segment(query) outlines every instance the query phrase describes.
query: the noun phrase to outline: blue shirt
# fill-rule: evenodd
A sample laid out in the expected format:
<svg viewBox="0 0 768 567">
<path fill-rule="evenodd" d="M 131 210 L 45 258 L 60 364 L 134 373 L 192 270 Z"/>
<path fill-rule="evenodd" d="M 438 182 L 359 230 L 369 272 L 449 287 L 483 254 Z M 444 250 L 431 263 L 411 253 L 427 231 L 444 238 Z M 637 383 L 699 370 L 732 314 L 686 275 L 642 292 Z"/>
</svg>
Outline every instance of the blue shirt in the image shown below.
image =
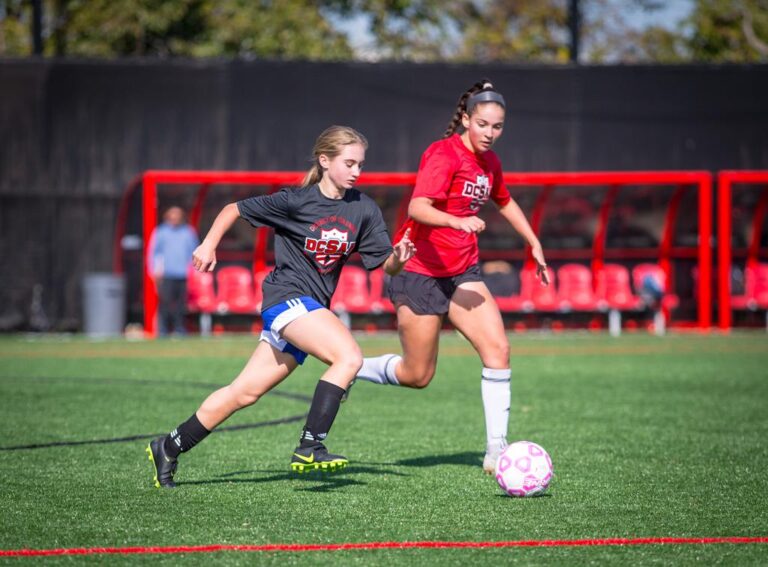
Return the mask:
<svg viewBox="0 0 768 567">
<path fill-rule="evenodd" d="M 167 223 L 163 223 L 155 229 L 150 243 L 151 255 L 151 262 L 150 271 L 154 273 L 159 270 L 165 278 L 187 278 L 188 269 L 192 259 L 192 253 L 199 244 L 198 236 L 193 228 L 187 224 L 174 226 Z"/>
</svg>

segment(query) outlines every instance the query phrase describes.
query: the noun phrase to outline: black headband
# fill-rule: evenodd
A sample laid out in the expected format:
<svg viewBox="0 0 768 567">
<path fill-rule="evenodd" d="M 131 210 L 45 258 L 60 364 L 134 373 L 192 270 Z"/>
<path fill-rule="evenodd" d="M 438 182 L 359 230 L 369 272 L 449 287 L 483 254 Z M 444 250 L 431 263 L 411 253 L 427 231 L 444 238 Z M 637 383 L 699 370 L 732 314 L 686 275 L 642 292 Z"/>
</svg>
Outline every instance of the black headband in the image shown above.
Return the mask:
<svg viewBox="0 0 768 567">
<path fill-rule="evenodd" d="M 466 105 L 467 113 L 470 114 L 475 106 L 480 103 L 494 102 L 505 108 L 505 102 L 503 96 L 495 91 L 488 90 L 484 90 L 473 94 L 468 99 Z"/>
</svg>

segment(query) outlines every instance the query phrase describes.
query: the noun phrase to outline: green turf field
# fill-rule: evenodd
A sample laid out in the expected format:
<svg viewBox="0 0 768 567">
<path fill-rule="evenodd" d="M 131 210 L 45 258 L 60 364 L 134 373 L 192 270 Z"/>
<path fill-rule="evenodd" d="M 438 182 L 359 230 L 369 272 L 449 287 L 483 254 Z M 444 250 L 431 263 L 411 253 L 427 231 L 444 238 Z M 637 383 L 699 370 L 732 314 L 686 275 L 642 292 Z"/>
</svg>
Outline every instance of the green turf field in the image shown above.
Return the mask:
<svg viewBox="0 0 768 567">
<path fill-rule="evenodd" d="M 762 332 L 727 336 L 624 336 L 615 340 L 599 334 L 512 335 L 513 399 L 510 440 L 527 439 L 543 445 L 552 455 L 556 476 L 546 496 L 530 499 L 507 498 L 480 468 L 485 441 L 479 382 L 480 363 L 465 341 L 452 334 L 443 336 L 437 377 L 427 390 L 417 391 L 358 382 L 329 436 L 328 447 L 349 457 L 349 469 L 332 475 L 292 475 L 287 465 L 322 364 L 311 360 L 257 405 L 237 413 L 224 426 L 252 426 L 216 433 L 180 460 L 177 490 L 155 490 L 144 446 L 152 435 L 164 433 L 188 417 L 216 384 L 226 384 L 240 369 L 255 344 L 252 337 L 145 342 L 90 342 L 83 339 L 0 337 L 0 549 L 249 544 L 304 544 L 395 541 L 497 541 L 606 538 L 768 536 L 768 337 Z M 768 544 L 672 545 L 479 549 L 430 549 L 303 552 L 233 552 L 186 554 L 185 563 L 304 565 L 310 562 L 370 565 L 459 564 L 768 564 Z M 45 558 L 44 563 L 179 563 L 180 555 L 97 556 Z M 397 350 L 396 339 L 359 337 L 366 355 Z M 42 558 L 4 558 L 7 563 L 40 563 Z"/>
</svg>

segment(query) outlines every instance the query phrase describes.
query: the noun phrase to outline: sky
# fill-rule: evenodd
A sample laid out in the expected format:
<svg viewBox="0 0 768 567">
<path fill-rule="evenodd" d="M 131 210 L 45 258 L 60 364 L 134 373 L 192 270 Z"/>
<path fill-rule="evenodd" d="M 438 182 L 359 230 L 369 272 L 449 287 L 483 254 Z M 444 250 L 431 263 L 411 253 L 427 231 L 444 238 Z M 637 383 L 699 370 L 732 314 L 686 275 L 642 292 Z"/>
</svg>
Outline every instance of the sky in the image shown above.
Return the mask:
<svg viewBox="0 0 768 567">
<path fill-rule="evenodd" d="M 670 0 L 662 3 L 664 6 L 657 11 L 646 13 L 642 10 L 637 9 L 633 11 L 632 18 L 627 19 L 639 29 L 653 25 L 658 25 L 669 28 L 673 28 L 692 11 L 694 0 Z"/>
<path fill-rule="evenodd" d="M 641 29 L 654 25 L 670 28 L 678 26 L 681 20 L 691 13 L 695 0 L 669 0 L 661 2 L 662 6 L 660 9 L 648 12 L 639 8 L 625 8 L 632 4 L 626 0 L 608 0 L 612 4 L 618 6 L 624 6 L 627 14 L 626 21 L 636 29 Z M 366 53 L 370 50 L 371 38 L 368 28 L 368 19 L 362 15 L 342 20 L 335 20 L 333 23 L 335 27 L 346 34 L 353 49 L 365 58 Z"/>
</svg>

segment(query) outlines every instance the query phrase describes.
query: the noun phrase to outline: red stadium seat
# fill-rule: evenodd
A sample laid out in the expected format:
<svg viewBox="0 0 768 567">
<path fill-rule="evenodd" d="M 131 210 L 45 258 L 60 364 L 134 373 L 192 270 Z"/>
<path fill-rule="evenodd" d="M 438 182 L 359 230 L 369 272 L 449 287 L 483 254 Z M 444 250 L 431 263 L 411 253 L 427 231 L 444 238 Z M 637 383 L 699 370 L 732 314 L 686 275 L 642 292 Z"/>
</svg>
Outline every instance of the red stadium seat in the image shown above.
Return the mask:
<svg viewBox="0 0 768 567">
<path fill-rule="evenodd" d="M 217 289 L 217 312 L 222 313 L 254 313 L 258 310 L 255 298 L 253 280 L 250 269 L 242 266 L 227 266 L 219 270 L 216 275 Z"/>
<path fill-rule="evenodd" d="M 559 303 L 555 286 L 556 280 L 555 273 L 552 269 L 547 268 L 550 282 L 548 286 L 543 286 L 540 279 L 536 277 L 536 269 L 524 268 L 521 272 L 521 286 L 522 310 L 529 311 L 535 309 L 539 311 L 556 311 L 559 307 Z"/>
<path fill-rule="evenodd" d="M 371 310 L 375 313 L 394 313 L 395 309 L 393 304 L 389 298 L 385 287 L 385 272 L 381 267 L 369 273 L 370 289 L 370 296 Z"/>
<path fill-rule="evenodd" d="M 590 268 L 580 264 L 569 263 L 562 266 L 558 269 L 558 287 L 557 294 L 560 309 L 566 311 L 574 310 L 577 311 L 595 311 L 598 307 L 598 303 L 593 291 L 592 284 L 592 276 Z"/>
<path fill-rule="evenodd" d="M 521 282 L 521 289 L 519 294 L 505 295 L 493 295 L 501 312 L 511 312 L 532 311 L 534 307 L 531 297 L 531 289 L 524 289 Z M 540 285 L 540 283 L 535 277 L 535 270 L 533 277 L 535 285 Z M 514 274 L 504 274 L 508 277 L 514 277 Z M 523 296 L 524 291 L 529 293 Z M 523 277 L 521 272 L 520 279 Z"/>
<path fill-rule="evenodd" d="M 370 293 L 368 287 L 368 275 L 364 268 L 352 265 L 346 265 L 342 270 L 337 288 L 331 302 L 331 309 L 335 312 L 358 313 L 367 313 L 371 311 Z"/>
<path fill-rule="evenodd" d="M 599 303 L 611 309 L 624 310 L 636 310 L 642 308 L 643 304 L 642 299 L 633 293 L 630 284 L 630 274 L 628 269 L 624 266 L 617 264 L 606 264 L 596 273 L 596 296 Z"/>
<path fill-rule="evenodd" d="M 658 284 L 662 293 L 661 305 L 664 309 L 671 310 L 677 307 L 679 303 L 679 299 L 677 295 L 669 293 L 668 284 L 665 271 L 659 265 L 651 263 L 642 263 L 634 267 L 632 271 L 633 284 L 636 292 L 642 296 L 644 287 L 648 278 L 650 278 Z"/>
<path fill-rule="evenodd" d="M 609 333 L 613 336 L 620 336 L 622 328 L 622 311 L 631 311 L 644 309 L 645 304 L 641 298 L 633 294 L 630 284 L 630 273 L 626 267 L 618 264 L 605 264 L 597 273 L 595 278 L 596 288 L 596 296 L 599 309 L 609 309 L 608 318 Z"/>
<path fill-rule="evenodd" d="M 534 306 L 533 303 L 530 299 L 527 299 L 522 295 L 502 296 L 494 296 L 495 299 L 500 311 L 505 312 L 509 312 L 532 311 Z"/>
<path fill-rule="evenodd" d="M 744 277 L 745 291 L 744 295 L 731 297 L 731 304 L 734 309 L 747 310 L 768 309 L 768 264 L 760 263 L 761 264 L 748 265 L 745 270 Z"/>
<path fill-rule="evenodd" d="M 533 305 L 528 297 L 527 301 L 521 294 L 520 275 L 510 264 L 504 261 L 495 261 L 491 260 L 484 263 L 481 269 L 482 279 L 502 312 L 512 312 L 529 311 L 533 309 Z"/>
<path fill-rule="evenodd" d="M 216 296 L 214 286 L 214 275 L 210 272 L 199 272 L 191 267 L 188 273 L 187 286 L 187 308 L 190 313 L 199 313 L 199 328 L 201 335 L 205 336 L 210 335 L 212 324 L 212 319 L 211 314 L 216 310 Z"/>
<path fill-rule="evenodd" d="M 211 313 L 215 310 L 216 304 L 216 299 L 214 287 L 214 277 L 212 272 L 199 272 L 192 268 L 188 271 L 187 290 L 187 307 L 188 311 L 196 313 Z"/>
</svg>

